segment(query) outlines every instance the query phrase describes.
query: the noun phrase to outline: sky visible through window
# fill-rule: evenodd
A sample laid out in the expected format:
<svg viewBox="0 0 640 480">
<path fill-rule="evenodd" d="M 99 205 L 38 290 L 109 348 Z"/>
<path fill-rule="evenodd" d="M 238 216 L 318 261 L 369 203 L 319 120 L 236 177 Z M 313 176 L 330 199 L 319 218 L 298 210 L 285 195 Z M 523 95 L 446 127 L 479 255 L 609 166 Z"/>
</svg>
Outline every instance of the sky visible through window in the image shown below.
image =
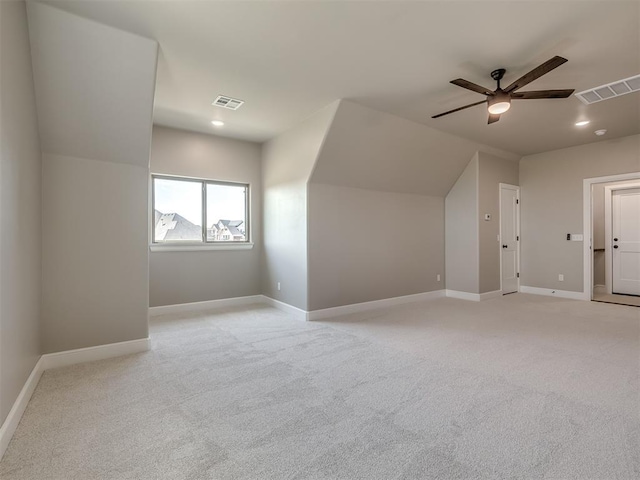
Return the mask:
<svg viewBox="0 0 640 480">
<path fill-rule="evenodd" d="M 222 219 L 227 220 L 240 220 L 245 221 L 245 186 L 236 186 L 207 184 L 207 227 L 211 227 L 215 223 Z M 244 230 L 244 224 L 241 229 Z"/>
<path fill-rule="evenodd" d="M 194 224 L 200 226 L 202 225 L 202 188 L 201 183 L 197 182 L 160 179 L 155 179 L 155 209 L 164 214 L 173 213 L 177 213 Z"/>
<path fill-rule="evenodd" d="M 202 184 L 198 182 L 155 178 L 155 209 L 164 214 L 171 213 L 176 213 L 198 226 L 202 226 Z M 207 227 L 210 227 L 219 220 L 240 220 L 245 221 L 245 186 L 239 186 L 207 184 Z"/>
</svg>

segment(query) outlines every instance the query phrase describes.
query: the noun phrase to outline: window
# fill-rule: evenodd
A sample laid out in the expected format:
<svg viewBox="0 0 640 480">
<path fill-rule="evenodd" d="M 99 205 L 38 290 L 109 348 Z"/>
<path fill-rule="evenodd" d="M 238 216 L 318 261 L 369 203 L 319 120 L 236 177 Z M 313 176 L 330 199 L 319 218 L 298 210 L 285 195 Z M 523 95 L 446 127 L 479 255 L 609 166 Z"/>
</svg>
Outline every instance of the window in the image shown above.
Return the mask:
<svg viewBox="0 0 640 480">
<path fill-rule="evenodd" d="M 153 243 L 192 244 L 210 244 L 220 242 L 229 243 L 236 242 L 249 243 L 249 220 L 248 209 L 249 185 L 199 179 L 153 175 L 152 179 L 153 197 Z"/>
</svg>

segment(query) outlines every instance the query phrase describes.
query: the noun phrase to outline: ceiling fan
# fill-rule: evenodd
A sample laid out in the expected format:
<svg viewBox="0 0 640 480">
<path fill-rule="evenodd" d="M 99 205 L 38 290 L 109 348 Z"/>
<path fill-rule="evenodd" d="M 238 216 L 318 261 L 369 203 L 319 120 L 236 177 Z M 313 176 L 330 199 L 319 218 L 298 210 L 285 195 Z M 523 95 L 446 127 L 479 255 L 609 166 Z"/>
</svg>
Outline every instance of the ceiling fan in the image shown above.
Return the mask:
<svg viewBox="0 0 640 480">
<path fill-rule="evenodd" d="M 502 68 L 491 72 L 491 77 L 498 83 L 495 91 L 460 78 L 452 81 L 450 83 L 487 96 L 487 99 L 467 105 L 433 116 L 434 119 L 484 103 L 488 103 L 488 124 L 495 123 L 500 119 L 500 115 L 510 109 L 511 100 L 518 99 L 536 99 L 567 98 L 573 93 L 575 89 L 549 90 L 518 92 L 516 91 L 568 61 L 564 57 L 556 56 L 524 75 L 502 90 L 500 83 L 506 71 Z"/>
</svg>

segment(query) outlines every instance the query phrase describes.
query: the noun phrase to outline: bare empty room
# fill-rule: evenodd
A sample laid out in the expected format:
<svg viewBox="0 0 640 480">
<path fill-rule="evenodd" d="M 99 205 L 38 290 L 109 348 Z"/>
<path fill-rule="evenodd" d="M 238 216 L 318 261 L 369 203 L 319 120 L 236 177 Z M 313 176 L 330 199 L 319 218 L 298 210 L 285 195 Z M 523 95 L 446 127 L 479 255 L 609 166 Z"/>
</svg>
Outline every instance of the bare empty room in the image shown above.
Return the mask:
<svg viewBox="0 0 640 480">
<path fill-rule="evenodd" d="M 0 9 L 0 479 L 38 479 L 638 479 L 640 475 L 640 4 L 636 1 L 415 1 L 1 0 Z"/>
</svg>

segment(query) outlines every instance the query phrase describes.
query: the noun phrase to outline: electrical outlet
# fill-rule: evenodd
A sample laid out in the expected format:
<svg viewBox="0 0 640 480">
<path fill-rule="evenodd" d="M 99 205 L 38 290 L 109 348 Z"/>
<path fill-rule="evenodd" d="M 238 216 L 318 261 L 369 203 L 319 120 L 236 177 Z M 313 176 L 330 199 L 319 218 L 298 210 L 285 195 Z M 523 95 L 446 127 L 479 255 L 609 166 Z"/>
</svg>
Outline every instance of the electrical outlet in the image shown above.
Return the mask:
<svg viewBox="0 0 640 480">
<path fill-rule="evenodd" d="M 441 275 L 439 274 L 437 274 L 437 281 L 440 282 L 441 280 Z"/>
<path fill-rule="evenodd" d="M 563 274 L 559 274 L 558 276 L 558 280 L 560 281 L 564 281 L 564 276 Z"/>
<path fill-rule="evenodd" d="M 277 282 L 277 290 L 280 291 L 281 289 L 281 283 L 279 282 Z"/>
</svg>

